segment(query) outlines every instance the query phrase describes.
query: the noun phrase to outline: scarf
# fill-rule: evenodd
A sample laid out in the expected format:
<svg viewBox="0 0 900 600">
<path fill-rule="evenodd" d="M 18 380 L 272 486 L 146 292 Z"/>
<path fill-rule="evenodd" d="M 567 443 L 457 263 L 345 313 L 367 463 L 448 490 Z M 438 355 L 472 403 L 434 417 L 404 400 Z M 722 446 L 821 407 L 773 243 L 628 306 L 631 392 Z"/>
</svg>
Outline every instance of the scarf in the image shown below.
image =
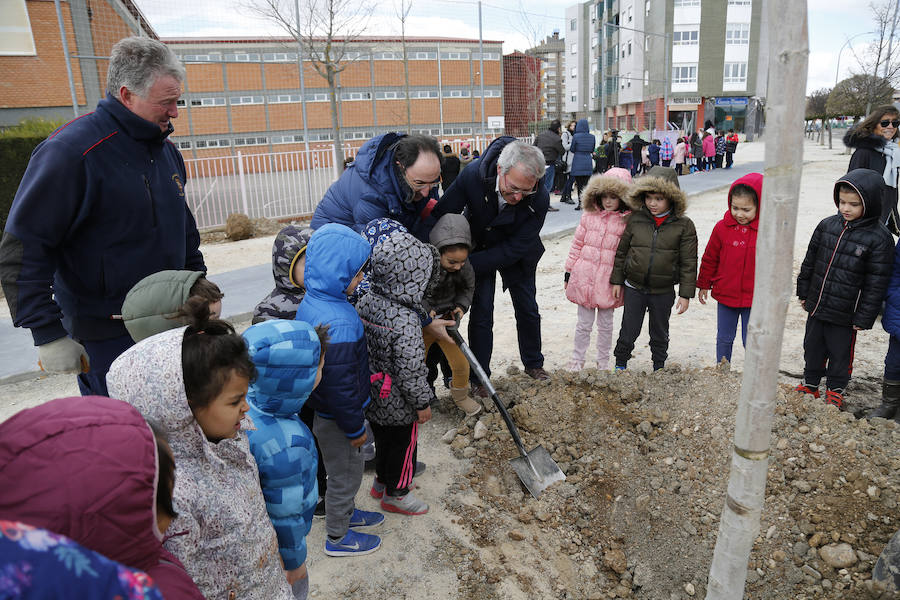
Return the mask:
<svg viewBox="0 0 900 600">
<path fill-rule="evenodd" d="M 897 189 L 897 170 L 900 165 L 900 148 L 895 140 L 889 140 L 879 151 L 885 156 L 885 169 L 883 175 L 884 180 L 887 186 Z"/>
</svg>

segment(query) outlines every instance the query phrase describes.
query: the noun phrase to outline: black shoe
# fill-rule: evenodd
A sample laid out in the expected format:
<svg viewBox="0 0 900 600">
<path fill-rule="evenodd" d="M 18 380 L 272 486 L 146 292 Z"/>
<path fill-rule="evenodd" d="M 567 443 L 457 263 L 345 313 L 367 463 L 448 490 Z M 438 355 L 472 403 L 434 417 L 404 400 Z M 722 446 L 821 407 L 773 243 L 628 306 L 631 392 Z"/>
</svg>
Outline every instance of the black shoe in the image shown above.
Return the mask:
<svg viewBox="0 0 900 600">
<path fill-rule="evenodd" d="M 580 201 L 579 201 L 577 205 L 574 210 L 578 211 L 582 210 L 582 205 Z"/>
<path fill-rule="evenodd" d="M 577 203 L 570 197 L 566 197 L 568 198 L 561 198 L 560 201 L 562 203 L 569 204 L 573 204 Z"/>
<path fill-rule="evenodd" d="M 548 212 L 558 212 L 559 210 L 559 209 L 551 205 L 549 205 L 548 208 Z"/>
<path fill-rule="evenodd" d="M 317 504 L 314 513 L 314 518 L 323 518 L 326 516 L 325 507 L 325 501 L 323 497 Z"/>
<path fill-rule="evenodd" d="M 489 398 L 490 396 L 485 386 L 478 384 L 474 384 L 471 388 L 471 395 L 475 397 L 482 398 Z"/>
<path fill-rule="evenodd" d="M 900 409 L 900 381 L 884 380 L 882 386 L 882 403 L 868 415 L 868 418 L 879 417 L 887 419 L 898 419 L 898 409 Z"/>
<path fill-rule="evenodd" d="M 656 371 L 664 369 L 666 363 L 662 362 L 654 362 L 653 365 L 653 371 Z"/>
</svg>

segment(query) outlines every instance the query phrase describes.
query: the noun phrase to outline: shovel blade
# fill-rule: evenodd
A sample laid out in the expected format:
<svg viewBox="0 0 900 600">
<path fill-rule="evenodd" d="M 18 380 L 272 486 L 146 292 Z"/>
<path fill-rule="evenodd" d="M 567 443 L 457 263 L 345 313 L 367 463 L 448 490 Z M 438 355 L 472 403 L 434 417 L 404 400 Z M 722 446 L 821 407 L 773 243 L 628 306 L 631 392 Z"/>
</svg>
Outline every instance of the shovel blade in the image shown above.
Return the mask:
<svg viewBox="0 0 900 600">
<path fill-rule="evenodd" d="M 542 446 L 538 446 L 527 453 L 527 457 L 517 457 L 510 461 L 519 478 L 532 495 L 537 499 L 543 491 L 554 482 L 565 480 L 565 475 L 551 457 L 548 451 Z"/>
</svg>

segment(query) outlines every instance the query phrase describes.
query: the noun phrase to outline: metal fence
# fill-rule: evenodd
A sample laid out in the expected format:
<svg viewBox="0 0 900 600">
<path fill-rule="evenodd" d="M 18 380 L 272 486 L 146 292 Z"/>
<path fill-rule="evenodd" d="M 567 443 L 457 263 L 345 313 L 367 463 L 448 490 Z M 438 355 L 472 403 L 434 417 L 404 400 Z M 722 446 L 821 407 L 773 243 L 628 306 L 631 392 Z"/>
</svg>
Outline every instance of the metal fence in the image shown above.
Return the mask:
<svg viewBox="0 0 900 600">
<path fill-rule="evenodd" d="M 252 218 L 286 219 L 311 215 L 328 188 L 339 176 L 343 166 L 335 164 L 334 146 L 302 150 L 266 153 L 245 153 L 239 150 L 233 155 L 192 159 L 185 159 L 188 178 L 186 189 L 187 202 L 195 217 L 199 229 L 206 229 L 224 226 L 229 214 L 242 213 Z M 458 153 L 464 143 L 469 143 L 469 150 L 483 150 L 487 143 L 483 138 L 478 137 L 465 140 L 443 141 L 441 145 L 448 144 Z M 348 145 L 343 147 L 344 157 L 354 157 L 358 148 Z M 532 138 L 521 138 L 530 143 Z"/>
</svg>

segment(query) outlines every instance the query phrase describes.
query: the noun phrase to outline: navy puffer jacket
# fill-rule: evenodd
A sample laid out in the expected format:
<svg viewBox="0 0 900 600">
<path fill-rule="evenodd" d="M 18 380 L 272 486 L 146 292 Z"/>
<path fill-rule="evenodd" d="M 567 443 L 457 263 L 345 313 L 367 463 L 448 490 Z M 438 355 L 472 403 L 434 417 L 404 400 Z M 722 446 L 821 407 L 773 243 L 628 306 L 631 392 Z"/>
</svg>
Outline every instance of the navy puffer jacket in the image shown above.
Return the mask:
<svg viewBox="0 0 900 600">
<path fill-rule="evenodd" d="M 883 180 L 880 174 L 867 169 L 854 169 L 837 181 L 834 188 L 834 203 L 838 205 L 840 184 L 846 184 L 854 188 L 863 200 L 863 216 L 848 222 L 839 213 L 820 221 L 813 234 L 797 280 L 797 296 L 805 302 L 805 308 L 811 316 L 836 325 L 856 326 L 862 329 L 871 329 L 885 295 L 893 264 L 893 238 L 878 219 Z"/>
<path fill-rule="evenodd" d="M 596 139 L 594 135 L 590 133 L 588 123 L 586 119 L 581 119 L 576 123 L 575 133 L 572 137 L 570 151 L 573 155 L 570 174 L 574 176 L 590 176 L 593 172 L 593 163 L 591 155 L 596 145 Z"/>
<path fill-rule="evenodd" d="M 361 233 L 367 223 L 377 218 L 386 217 L 401 223 L 420 239 L 426 239 L 423 221 L 427 218 L 429 205 L 437 199 L 436 187 L 432 189 L 428 199 L 419 198 L 413 202 L 407 202 L 413 193 L 395 169 L 394 144 L 406 135 L 392 132 L 372 138 L 361 147 L 353 162 L 347 168 L 338 180 L 331 185 L 316 208 L 309 227 L 316 229 L 327 223 L 338 223 L 352 228 Z"/>
</svg>

